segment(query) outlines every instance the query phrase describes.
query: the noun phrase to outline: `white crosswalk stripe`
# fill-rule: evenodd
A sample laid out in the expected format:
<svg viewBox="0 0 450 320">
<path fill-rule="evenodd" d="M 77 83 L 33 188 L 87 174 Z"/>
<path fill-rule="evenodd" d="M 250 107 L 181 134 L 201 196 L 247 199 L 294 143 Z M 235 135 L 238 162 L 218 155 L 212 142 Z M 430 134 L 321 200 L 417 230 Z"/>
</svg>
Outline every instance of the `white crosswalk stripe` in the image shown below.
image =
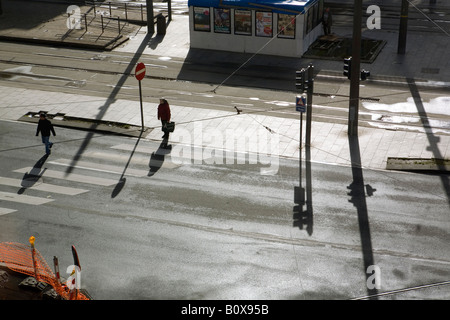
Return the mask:
<svg viewBox="0 0 450 320">
<path fill-rule="evenodd" d="M 67 187 L 39 182 L 39 180 L 35 182 L 28 180 L 24 180 L 2 177 L 0 177 L 0 184 L 15 187 L 29 189 L 37 190 L 51 193 L 55 193 L 69 195 L 76 195 L 87 192 L 89 190 Z M 32 177 L 28 179 L 33 179 Z"/>
<path fill-rule="evenodd" d="M 46 177 L 58 179 L 62 179 L 70 181 L 83 183 L 104 186 L 109 186 L 117 184 L 117 180 L 110 179 L 90 176 L 71 173 L 66 174 L 66 173 L 60 171 L 52 170 L 47 169 L 43 175 L 43 177 Z M 26 167 L 19 169 L 15 170 L 12 172 L 25 173 L 30 172 L 32 168 L 30 167 Z"/>
<path fill-rule="evenodd" d="M 73 182 L 78 184 L 105 187 L 117 185 L 118 181 L 117 177 L 106 178 L 93 175 L 93 171 L 97 172 L 137 177 L 147 177 L 154 166 L 161 168 L 172 169 L 181 166 L 171 161 L 170 152 L 155 146 L 145 145 L 136 145 L 134 141 L 129 144 L 122 144 L 111 146 L 109 151 L 103 151 L 97 150 L 84 152 L 81 158 L 75 162 L 71 159 L 60 158 L 55 160 L 46 161 L 44 165 L 37 170 L 33 167 L 25 167 L 12 170 L 15 174 L 22 174 L 21 178 L 0 177 L 0 185 L 19 188 L 17 193 L 5 192 L 0 191 L 0 201 L 18 203 L 29 205 L 42 205 L 54 201 L 51 194 L 60 194 L 74 196 L 89 192 L 86 188 L 68 187 L 59 185 L 58 180 Z M 19 192 L 20 188 L 25 190 L 30 189 L 39 192 L 47 193 L 40 197 L 35 195 L 31 196 Z M 13 208 L 0 207 L 0 216 L 9 214 L 18 211 Z M 67 172 L 61 167 L 73 167 L 77 172 Z"/>
<path fill-rule="evenodd" d="M 130 155 L 121 154 L 108 152 L 103 152 L 95 151 L 93 152 L 88 152 L 83 156 L 96 158 L 101 159 L 109 159 L 109 160 L 113 159 L 124 164 L 125 165 L 130 158 Z M 130 165 L 149 166 L 150 161 L 154 161 L 151 156 L 146 155 L 146 156 L 134 153 L 131 159 Z M 164 161 L 160 160 L 161 164 L 161 168 L 166 168 L 171 169 L 179 167 L 180 165 L 174 163 L 168 159 L 164 157 Z M 158 159 L 163 156 L 159 156 Z"/>
<path fill-rule="evenodd" d="M 16 212 L 17 210 L 6 208 L 4 208 L 0 207 L 0 216 L 3 215 L 10 214 L 8 213 Z"/>
<path fill-rule="evenodd" d="M 53 199 L 45 198 L 32 196 L 21 194 L 5 192 L 0 191 L 0 200 L 26 204 L 37 205 L 41 205 L 50 202 L 55 200 Z"/>
<path fill-rule="evenodd" d="M 121 144 L 110 147 L 114 149 L 120 150 L 129 151 L 135 150 L 135 152 L 145 153 L 149 155 L 153 154 L 158 155 L 165 155 L 165 160 L 162 167 L 169 167 L 167 168 L 179 167 L 181 163 L 186 163 L 186 159 L 192 161 L 195 163 L 202 163 L 202 161 L 208 162 L 211 158 L 211 156 L 208 152 L 204 152 L 203 147 L 194 146 L 190 146 L 180 147 L 177 152 L 167 152 L 163 149 L 159 149 L 155 150 L 155 148 L 143 146 L 139 146 L 139 145 L 135 148 L 135 146 L 127 144 Z M 178 152 L 184 150 L 182 149 L 189 150 L 189 152 Z"/>
<path fill-rule="evenodd" d="M 123 174 L 125 167 L 123 166 L 107 165 L 108 164 L 97 163 L 89 161 L 79 160 L 74 166 L 74 167 L 82 169 L 111 173 L 118 174 Z M 127 168 L 126 172 L 128 176 L 142 177 L 147 176 L 148 171 L 130 168 Z M 72 166 L 72 160 L 68 159 L 58 159 L 53 161 L 47 162 L 50 164 L 54 164 L 64 166 Z"/>
</svg>

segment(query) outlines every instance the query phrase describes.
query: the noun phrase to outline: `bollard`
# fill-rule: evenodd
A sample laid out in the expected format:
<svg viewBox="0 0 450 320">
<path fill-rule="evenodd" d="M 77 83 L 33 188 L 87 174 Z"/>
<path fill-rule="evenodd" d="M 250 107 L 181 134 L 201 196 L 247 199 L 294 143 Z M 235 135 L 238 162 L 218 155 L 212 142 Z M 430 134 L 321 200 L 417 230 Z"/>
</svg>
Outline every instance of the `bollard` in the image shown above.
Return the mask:
<svg viewBox="0 0 450 320">
<path fill-rule="evenodd" d="M 85 23 L 85 32 L 89 31 L 88 30 L 87 18 L 87 14 L 84 15 Z"/>
</svg>

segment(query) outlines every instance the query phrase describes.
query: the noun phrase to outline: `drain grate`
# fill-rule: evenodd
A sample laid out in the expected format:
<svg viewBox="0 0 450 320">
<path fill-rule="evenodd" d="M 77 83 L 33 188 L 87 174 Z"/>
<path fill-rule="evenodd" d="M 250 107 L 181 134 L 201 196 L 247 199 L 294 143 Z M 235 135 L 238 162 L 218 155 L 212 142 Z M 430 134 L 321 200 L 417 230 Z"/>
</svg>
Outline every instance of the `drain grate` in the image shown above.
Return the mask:
<svg viewBox="0 0 450 320">
<path fill-rule="evenodd" d="M 434 74 L 439 74 L 440 70 L 439 68 L 422 68 L 421 71 L 421 73 Z"/>
</svg>

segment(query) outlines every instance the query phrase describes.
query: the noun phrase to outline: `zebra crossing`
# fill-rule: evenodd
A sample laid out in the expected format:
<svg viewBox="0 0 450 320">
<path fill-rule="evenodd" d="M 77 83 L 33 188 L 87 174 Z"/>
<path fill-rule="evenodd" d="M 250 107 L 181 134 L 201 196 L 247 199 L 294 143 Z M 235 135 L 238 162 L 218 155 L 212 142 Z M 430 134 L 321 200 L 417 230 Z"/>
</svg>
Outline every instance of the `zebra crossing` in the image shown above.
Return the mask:
<svg viewBox="0 0 450 320">
<path fill-rule="evenodd" d="M 150 176 L 151 165 L 158 165 L 160 169 L 173 169 L 179 166 L 168 159 L 160 158 L 152 159 L 154 155 L 158 153 L 158 148 L 151 145 L 136 147 L 133 143 L 110 146 L 109 150 L 103 151 L 97 150 L 84 152 L 81 158 L 75 162 L 68 158 L 47 158 L 43 165 L 23 167 L 12 170 L 11 174 L 15 177 L 0 176 L 0 188 L 6 188 L 10 191 L 0 190 L 0 216 L 10 214 L 17 211 L 11 203 L 18 203 L 33 206 L 39 206 L 55 201 L 54 195 L 60 195 L 77 196 L 90 191 L 89 187 L 95 186 L 102 187 L 109 187 L 117 185 L 119 179 L 122 175 L 140 178 Z M 108 178 L 95 176 L 92 172 L 108 173 Z M 74 186 L 68 187 L 58 183 L 58 181 L 70 181 Z M 33 195 L 24 194 L 24 190 L 34 190 Z M 17 192 L 10 192 L 11 188 L 16 188 Z M 66 172 L 68 167 L 72 168 L 71 172 Z M 42 194 L 42 196 L 35 195 Z"/>
</svg>

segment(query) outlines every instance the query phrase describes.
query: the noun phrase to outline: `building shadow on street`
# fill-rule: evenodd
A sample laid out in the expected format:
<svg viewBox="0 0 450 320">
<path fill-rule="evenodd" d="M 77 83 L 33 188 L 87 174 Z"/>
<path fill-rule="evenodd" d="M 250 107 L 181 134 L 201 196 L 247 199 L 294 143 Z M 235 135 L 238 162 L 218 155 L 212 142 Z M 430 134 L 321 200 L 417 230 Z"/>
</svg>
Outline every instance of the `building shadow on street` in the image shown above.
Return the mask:
<svg viewBox="0 0 450 320">
<path fill-rule="evenodd" d="M 32 186 L 36 184 L 43 175 L 46 170 L 46 168 L 42 169 L 43 166 L 48 157 L 48 154 L 46 154 L 40 158 L 34 165 L 30 172 L 25 173 L 22 179 L 21 184 L 22 188 L 16 193 L 21 194 L 23 194 L 27 188 L 31 188 Z"/>
<path fill-rule="evenodd" d="M 153 176 L 162 166 L 165 160 L 165 156 L 171 153 L 172 147 L 171 145 L 168 145 L 168 138 L 164 138 L 159 147 L 156 151 L 152 153 L 150 158 L 149 165 L 150 170 L 149 171 L 148 176 Z"/>
<path fill-rule="evenodd" d="M 358 136 L 351 135 L 349 138 L 349 142 L 351 161 L 351 165 L 353 181 L 347 188 L 349 190 L 348 194 L 350 197 L 349 202 L 352 202 L 357 211 L 360 236 L 364 268 L 363 272 L 365 273 L 366 277 L 365 285 L 367 288 L 367 293 L 370 299 L 377 300 L 377 289 L 373 286 L 369 284 L 372 274 L 368 273 L 369 267 L 375 265 L 374 261 L 370 227 L 366 199 L 366 187 L 369 197 L 376 190 L 369 185 L 365 186 L 364 182 L 363 171 L 361 163 L 361 157 Z"/>
</svg>

